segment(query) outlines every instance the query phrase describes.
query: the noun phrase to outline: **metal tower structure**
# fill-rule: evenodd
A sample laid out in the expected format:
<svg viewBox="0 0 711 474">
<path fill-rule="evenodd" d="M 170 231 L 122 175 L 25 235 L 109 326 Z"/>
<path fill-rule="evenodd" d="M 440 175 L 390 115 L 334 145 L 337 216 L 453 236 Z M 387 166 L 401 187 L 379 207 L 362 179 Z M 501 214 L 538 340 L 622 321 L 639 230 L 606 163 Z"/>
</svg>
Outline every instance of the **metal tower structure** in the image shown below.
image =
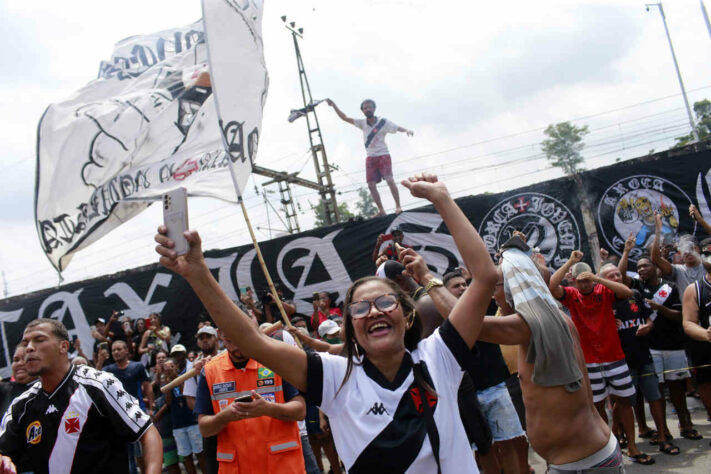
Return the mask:
<svg viewBox="0 0 711 474">
<path fill-rule="evenodd" d="M 320 202 L 324 207 L 324 216 L 326 224 L 334 224 L 339 222 L 338 210 L 335 190 L 333 184 L 326 152 L 315 108 L 310 106 L 313 101 L 308 80 L 299 47 L 298 38 L 303 38 L 303 28 L 296 29 L 296 25 L 293 21 L 287 24 L 286 16 L 281 17 L 287 29 L 291 32 L 294 44 L 304 107 L 306 111 L 306 120 L 310 146 L 316 173 L 317 180 L 319 185 Z"/>
</svg>

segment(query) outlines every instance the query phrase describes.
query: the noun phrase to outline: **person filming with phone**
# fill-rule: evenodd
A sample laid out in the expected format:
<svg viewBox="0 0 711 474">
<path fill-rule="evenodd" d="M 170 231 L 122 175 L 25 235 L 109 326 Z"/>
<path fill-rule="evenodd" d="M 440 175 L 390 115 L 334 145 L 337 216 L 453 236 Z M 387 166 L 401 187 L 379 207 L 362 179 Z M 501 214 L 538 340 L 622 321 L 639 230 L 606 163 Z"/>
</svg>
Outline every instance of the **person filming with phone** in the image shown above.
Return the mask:
<svg viewBox="0 0 711 474">
<path fill-rule="evenodd" d="M 220 465 L 219 472 L 247 474 L 252 473 L 305 473 L 305 466 L 297 421 L 305 419 L 306 409 L 305 400 L 294 387 L 283 380 L 280 376 L 256 361 L 244 355 L 233 341 L 218 329 L 218 334 L 226 350 L 214 357 L 205 366 L 199 379 L 194 411 L 198 416 L 198 424 L 203 437 L 217 436 L 217 459 Z"/>
</svg>

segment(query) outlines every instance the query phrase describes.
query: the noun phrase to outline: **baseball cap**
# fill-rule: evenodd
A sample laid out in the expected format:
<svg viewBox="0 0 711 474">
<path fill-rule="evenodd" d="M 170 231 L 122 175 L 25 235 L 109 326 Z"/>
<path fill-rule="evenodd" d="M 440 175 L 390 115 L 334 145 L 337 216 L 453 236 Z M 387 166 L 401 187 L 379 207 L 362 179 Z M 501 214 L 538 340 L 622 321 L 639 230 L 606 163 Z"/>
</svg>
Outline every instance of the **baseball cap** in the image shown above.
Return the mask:
<svg viewBox="0 0 711 474">
<path fill-rule="evenodd" d="M 217 337 L 217 333 L 215 328 L 211 326 L 204 326 L 198 330 L 197 335 L 198 336 L 202 334 L 206 334 Z"/>
<path fill-rule="evenodd" d="M 395 226 L 397 227 L 393 227 L 390 232 L 392 236 L 392 234 L 400 233 L 398 234 L 404 234 L 402 230 L 399 227 Z"/>
<path fill-rule="evenodd" d="M 376 276 L 393 280 L 398 276 L 402 275 L 402 273 L 405 269 L 404 265 L 397 261 L 393 260 L 388 260 L 380 265 L 376 271 Z"/>
<path fill-rule="evenodd" d="M 105 319 L 100 317 L 96 319 L 96 323 L 106 324 L 106 320 Z"/>
<path fill-rule="evenodd" d="M 324 338 L 328 335 L 332 335 L 340 332 L 340 328 L 337 323 L 331 320 L 326 320 L 319 325 L 318 330 L 319 335 Z"/>
<path fill-rule="evenodd" d="M 585 272 L 589 272 L 592 273 L 592 269 L 591 268 L 587 263 L 583 262 L 579 262 L 575 264 L 574 264 L 571 270 L 571 271 L 573 278 L 577 279 L 579 275 Z"/>
<path fill-rule="evenodd" d="M 183 352 L 187 353 L 186 347 L 184 345 L 180 344 L 177 344 L 173 346 L 170 352 L 171 355 L 177 352 Z"/>
</svg>

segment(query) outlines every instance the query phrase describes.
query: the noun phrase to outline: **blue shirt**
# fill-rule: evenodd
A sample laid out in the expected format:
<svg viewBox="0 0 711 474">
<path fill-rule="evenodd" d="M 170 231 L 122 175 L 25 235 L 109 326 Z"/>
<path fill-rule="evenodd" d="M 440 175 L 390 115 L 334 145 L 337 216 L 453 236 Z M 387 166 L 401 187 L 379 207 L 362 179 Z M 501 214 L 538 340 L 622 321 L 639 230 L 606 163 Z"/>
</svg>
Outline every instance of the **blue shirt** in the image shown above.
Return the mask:
<svg viewBox="0 0 711 474">
<path fill-rule="evenodd" d="M 142 396 L 141 384 L 145 381 L 151 381 L 144 366 L 140 362 L 130 361 L 128 365 L 125 369 L 121 369 L 114 363 L 103 368 L 104 371 L 111 373 L 117 377 L 122 383 L 126 391 L 138 400 L 140 407 L 145 410 L 145 405 Z"/>
</svg>

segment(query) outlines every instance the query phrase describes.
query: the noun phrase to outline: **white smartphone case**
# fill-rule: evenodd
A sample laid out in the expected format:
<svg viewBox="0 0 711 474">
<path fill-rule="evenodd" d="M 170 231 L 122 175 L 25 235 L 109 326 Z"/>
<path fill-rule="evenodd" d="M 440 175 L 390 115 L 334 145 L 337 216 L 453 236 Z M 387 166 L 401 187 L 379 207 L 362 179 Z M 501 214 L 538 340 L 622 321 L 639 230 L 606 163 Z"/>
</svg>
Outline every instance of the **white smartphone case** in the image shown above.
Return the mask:
<svg viewBox="0 0 711 474">
<path fill-rule="evenodd" d="M 189 249 L 189 245 L 183 234 L 189 228 L 188 223 L 187 193 L 185 188 L 180 187 L 163 195 L 163 208 L 164 224 L 167 229 L 167 236 L 176 243 L 174 249 L 179 256 L 188 253 Z"/>
</svg>

